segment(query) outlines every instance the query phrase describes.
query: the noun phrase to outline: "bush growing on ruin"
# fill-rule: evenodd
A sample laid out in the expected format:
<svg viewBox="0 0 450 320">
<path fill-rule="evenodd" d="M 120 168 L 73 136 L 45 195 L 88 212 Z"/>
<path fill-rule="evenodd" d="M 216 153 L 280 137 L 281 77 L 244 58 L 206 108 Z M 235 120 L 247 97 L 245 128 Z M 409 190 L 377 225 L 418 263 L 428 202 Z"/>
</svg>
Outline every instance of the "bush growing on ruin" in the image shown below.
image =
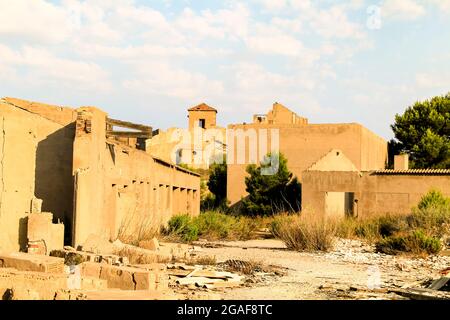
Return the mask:
<svg viewBox="0 0 450 320">
<path fill-rule="evenodd" d="M 242 201 L 244 213 L 251 216 L 260 215 L 270 215 L 282 212 L 298 212 L 301 208 L 301 185 L 298 181 L 288 169 L 287 164 L 287 159 L 281 154 L 279 154 L 279 164 L 277 173 L 269 175 L 262 174 L 262 170 L 270 168 L 270 161 L 265 161 L 259 166 L 253 165 L 249 165 L 246 170 L 249 176 L 245 178 L 246 189 L 248 196 Z M 266 159 L 270 159 L 271 154 L 267 154 Z"/>
<path fill-rule="evenodd" d="M 443 96 L 438 96 L 422 102 L 417 102 L 412 106 L 408 107 L 404 113 L 395 115 L 395 122 L 391 127 L 395 135 L 396 140 L 391 141 L 392 147 L 398 151 L 408 153 L 410 156 L 412 168 L 450 168 L 450 93 Z"/>
</svg>

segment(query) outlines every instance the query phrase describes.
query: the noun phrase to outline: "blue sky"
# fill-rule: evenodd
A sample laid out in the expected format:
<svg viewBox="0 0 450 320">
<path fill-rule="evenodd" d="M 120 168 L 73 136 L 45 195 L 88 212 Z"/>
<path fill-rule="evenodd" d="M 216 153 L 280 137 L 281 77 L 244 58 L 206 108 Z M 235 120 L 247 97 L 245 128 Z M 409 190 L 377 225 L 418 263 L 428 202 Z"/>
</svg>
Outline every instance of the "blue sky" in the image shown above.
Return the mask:
<svg viewBox="0 0 450 320">
<path fill-rule="evenodd" d="M 0 0 L 0 96 L 11 96 L 67 106 L 95 105 L 105 110 L 113 117 L 148 124 L 156 128 L 187 127 L 187 107 L 203 102 L 218 108 L 218 124 L 249 122 L 254 113 L 266 113 L 274 101 L 282 103 L 313 123 L 342 122 L 359 122 L 385 138 L 393 137 L 389 126 L 396 114 L 415 102 L 450 91 L 450 0 L 385 0 L 317 1 L 299 0 L 199 1 L 91 0 L 87 1 L 71 0 Z"/>
</svg>

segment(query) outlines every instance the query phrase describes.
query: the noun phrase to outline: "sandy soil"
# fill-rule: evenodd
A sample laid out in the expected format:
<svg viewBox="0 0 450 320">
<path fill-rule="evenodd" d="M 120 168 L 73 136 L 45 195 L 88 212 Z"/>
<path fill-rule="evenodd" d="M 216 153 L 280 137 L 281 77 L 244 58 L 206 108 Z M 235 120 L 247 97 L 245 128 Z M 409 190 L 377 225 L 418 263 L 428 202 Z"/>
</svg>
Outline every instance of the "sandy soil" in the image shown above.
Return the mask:
<svg viewBox="0 0 450 320">
<path fill-rule="evenodd" d="M 226 290 L 220 293 L 220 298 L 242 300 L 263 299 L 402 299 L 394 293 L 381 292 L 386 288 L 396 288 L 413 286 L 430 279 L 440 277 L 439 271 L 450 266 L 450 258 L 443 256 L 434 256 L 423 259 L 404 257 L 398 257 L 375 253 L 372 246 L 353 240 L 337 239 L 335 250 L 328 253 L 304 253 L 288 251 L 282 242 L 277 240 L 261 240 L 226 242 L 203 243 L 199 255 L 214 255 L 218 262 L 233 259 L 258 262 L 267 265 L 275 265 L 286 269 L 287 275 L 280 277 L 266 276 L 263 282 L 246 287 Z"/>
</svg>

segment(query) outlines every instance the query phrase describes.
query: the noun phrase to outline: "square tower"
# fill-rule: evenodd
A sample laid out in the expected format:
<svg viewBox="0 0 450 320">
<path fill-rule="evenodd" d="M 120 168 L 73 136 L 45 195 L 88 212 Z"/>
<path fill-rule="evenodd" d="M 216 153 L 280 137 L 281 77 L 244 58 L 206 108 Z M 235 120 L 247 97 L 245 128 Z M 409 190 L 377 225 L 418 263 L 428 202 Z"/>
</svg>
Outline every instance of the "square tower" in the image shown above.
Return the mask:
<svg viewBox="0 0 450 320">
<path fill-rule="evenodd" d="M 203 103 L 188 109 L 189 127 L 190 131 L 191 130 L 198 127 L 205 129 L 216 127 L 216 120 L 217 110 L 211 107 L 204 103 Z"/>
</svg>

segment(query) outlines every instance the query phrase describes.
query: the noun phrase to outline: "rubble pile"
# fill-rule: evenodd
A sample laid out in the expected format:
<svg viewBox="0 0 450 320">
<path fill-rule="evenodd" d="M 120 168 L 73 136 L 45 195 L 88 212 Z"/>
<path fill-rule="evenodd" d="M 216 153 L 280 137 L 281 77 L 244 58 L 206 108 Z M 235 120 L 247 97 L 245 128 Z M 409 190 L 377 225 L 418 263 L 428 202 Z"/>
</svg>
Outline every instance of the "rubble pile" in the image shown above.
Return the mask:
<svg viewBox="0 0 450 320">
<path fill-rule="evenodd" d="M 76 249 L 69 246 L 51 251 L 51 256 L 39 254 L 18 252 L 8 253 L 0 253 L 0 296 L 4 299 L 38 300 L 63 299 L 67 300 L 95 298 L 106 295 L 118 296 L 117 290 L 127 294 L 132 291 L 138 291 L 143 294 L 129 294 L 147 299 L 163 297 L 159 294 L 167 291 L 169 287 L 169 274 L 165 263 L 181 258 L 186 259 L 192 250 L 189 246 L 180 244 L 160 243 L 155 239 L 141 243 L 144 248 L 133 246 L 116 241 L 112 243 L 94 236 L 90 236 L 84 245 Z M 127 255 L 119 254 L 127 251 Z"/>
</svg>

